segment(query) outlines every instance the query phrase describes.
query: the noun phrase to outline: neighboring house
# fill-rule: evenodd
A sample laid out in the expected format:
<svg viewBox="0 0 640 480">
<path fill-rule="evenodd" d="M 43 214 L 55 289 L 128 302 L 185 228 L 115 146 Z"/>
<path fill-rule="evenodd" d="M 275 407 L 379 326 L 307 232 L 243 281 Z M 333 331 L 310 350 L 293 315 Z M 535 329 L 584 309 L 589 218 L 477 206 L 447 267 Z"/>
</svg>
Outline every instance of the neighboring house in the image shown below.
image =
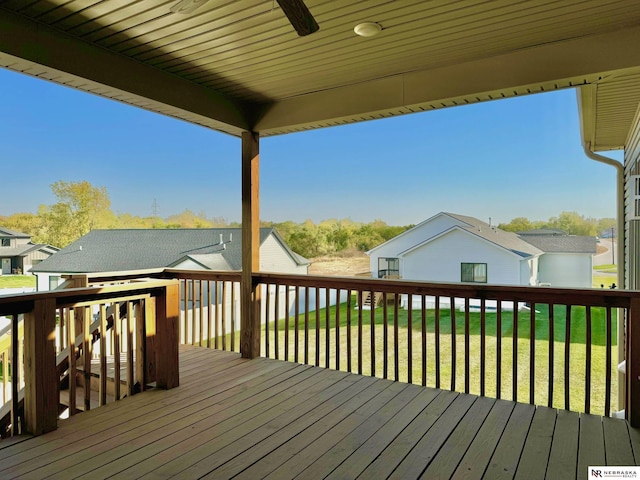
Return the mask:
<svg viewBox="0 0 640 480">
<path fill-rule="evenodd" d="M 33 244 L 29 235 L 15 231 L 0 226 L 0 274 L 3 275 L 31 272 L 33 266 L 48 258 L 60 249 L 49 245 L 41 244 Z"/>
<path fill-rule="evenodd" d="M 520 237 L 544 252 L 539 261 L 538 284 L 562 287 L 592 288 L 593 256 L 596 252 L 597 240 L 592 236 L 579 236 L 569 235 L 559 230 L 531 230 L 533 231 L 517 232 Z"/>
<path fill-rule="evenodd" d="M 38 290 L 53 290 L 64 280 L 63 275 L 102 272 L 146 271 L 167 268 L 191 270 L 242 271 L 241 228 L 214 228 L 210 229 L 152 229 L 94 230 L 63 249 L 33 270 L 38 278 Z M 182 299 L 188 295 L 186 312 L 184 301 L 179 302 L 187 321 L 181 324 L 181 336 L 183 340 L 194 338 L 192 330 L 197 322 L 192 321 L 192 315 L 203 315 L 207 319 L 209 305 L 213 305 L 220 318 L 224 318 L 226 331 L 230 333 L 232 322 L 238 330 L 240 326 L 240 298 L 239 285 L 225 282 L 204 282 L 198 291 L 191 289 L 181 292 Z M 274 228 L 262 228 L 260 232 L 260 271 L 306 275 L 308 271 L 309 261 L 291 250 Z M 284 317 L 286 310 L 293 311 L 296 296 L 291 294 L 288 306 L 282 300 L 279 305 L 279 318 Z M 285 299 L 285 286 L 279 286 L 280 298 Z M 264 301 L 262 319 L 266 319 Z M 275 295 L 273 285 L 268 294 Z M 267 288 L 263 286 L 263 299 Z M 198 339 L 200 334 L 198 330 L 195 335 Z M 220 308 L 224 304 L 224 313 Z"/>
<path fill-rule="evenodd" d="M 432 217 L 369 251 L 372 276 L 379 278 L 400 278 L 411 280 L 446 282 L 465 282 L 516 285 L 536 285 L 538 281 L 538 260 L 543 251 L 512 233 L 503 231 L 475 218 L 443 212 Z"/>
<path fill-rule="evenodd" d="M 130 271 L 169 268 L 229 271 L 242 269 L 241 228 L 214 228 L 210 229 L 145 229 L 93 230 L 32 269 L 38 278 L 38 291 L 56 288 L 65 274 Z M 307 274 L 309 261 L 292 251 L 274 228 L 261 228 L 260 271 L 299 274 Z"/>
</svg>

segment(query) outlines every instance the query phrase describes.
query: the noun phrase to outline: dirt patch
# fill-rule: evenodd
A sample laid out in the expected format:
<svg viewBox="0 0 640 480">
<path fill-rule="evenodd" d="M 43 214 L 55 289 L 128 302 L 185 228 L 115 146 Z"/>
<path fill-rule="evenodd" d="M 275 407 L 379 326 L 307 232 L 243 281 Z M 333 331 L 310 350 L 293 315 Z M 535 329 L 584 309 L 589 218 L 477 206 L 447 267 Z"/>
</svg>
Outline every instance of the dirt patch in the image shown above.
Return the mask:
<svg viewBox="0 0 640 480">
<path fill-rule="evenodd" d="M 324 256 L 311 259 L 311 264 L 309 268 L 309 275 L 315 275 L 342 276 L 359 276 L 364 275 L 369 276 L 370 265 L 368 256 L 362 252 L 356 252 L 349 256 Z"/>
</svg>

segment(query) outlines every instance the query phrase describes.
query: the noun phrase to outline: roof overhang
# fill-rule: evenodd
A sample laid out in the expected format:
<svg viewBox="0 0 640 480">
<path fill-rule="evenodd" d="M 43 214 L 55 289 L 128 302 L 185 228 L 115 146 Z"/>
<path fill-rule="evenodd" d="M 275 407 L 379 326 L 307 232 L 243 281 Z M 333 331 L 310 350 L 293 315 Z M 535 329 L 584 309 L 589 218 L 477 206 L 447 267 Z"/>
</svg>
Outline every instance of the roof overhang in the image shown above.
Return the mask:
<svg viewBox="0 0 640 480">
<path fill-rule="evenodd" d="M 587 0 L 573 4 L 558 0 L 542 4 L 467 1 L 455 7 L 446 2 L 375 2 L 365 6 L 355 0 L 305 1 L 321 25 L 320 31 L 303 38 L 297 37 L 281 12 L 271 12 L 270 2 L 208 2 L 192 16 L 171 15 L 170 8 L 176 1 L 141 0 L 134 3 L 108 0 L 94 4 L 78 0 L 41 0 L 37 2 L 4 2 L 0 8 L 0 66 L 235 135 L 251 129 L 265 136 L 580 86 L 584 135 L 594 150 L 619 149 L 638 106 L 640 51 L 640 7 L 635 0 L 615 0 L 604 6 L 597 0 Z M 384 28 L 380 36 L 366 41 L 352 34 L 353 23 L 364 18 L 380 21 Z"/>
</svg>

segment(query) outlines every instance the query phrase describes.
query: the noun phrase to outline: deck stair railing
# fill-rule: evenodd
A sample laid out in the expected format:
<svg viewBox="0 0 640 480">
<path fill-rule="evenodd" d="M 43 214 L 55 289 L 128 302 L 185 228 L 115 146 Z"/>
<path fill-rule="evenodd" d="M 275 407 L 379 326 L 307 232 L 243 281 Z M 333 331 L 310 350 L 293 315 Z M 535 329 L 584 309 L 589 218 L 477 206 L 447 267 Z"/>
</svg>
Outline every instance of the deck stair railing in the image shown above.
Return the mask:
<svg viewBox="0 0 640 480">
<path fill-rule="evenodd" d="M 56 428 L 59 413 L 64 409 L 71 415 L 141 391 L 152 385 L 164 388 L 172 388 L 178 385 L 178 309 L 179 283 L 169 279 L 82 288 L 74 288 L 24 295 L 11 295 L 0 297 L 0 317 L 8 318 L 10 322 L 6 332 L 0 332 L 0 347 L 5 350 L 7 343 L 11 353 L 0 351 L 3 362 L 3 391 L 9 384 L 12 394 L 3 396 L 5 416 L 0 413 L 4 435 L 25 432 L 39 434 Z M 12 337 L 8 343 L 4 340 L 8 334 Z"/>
</svg>

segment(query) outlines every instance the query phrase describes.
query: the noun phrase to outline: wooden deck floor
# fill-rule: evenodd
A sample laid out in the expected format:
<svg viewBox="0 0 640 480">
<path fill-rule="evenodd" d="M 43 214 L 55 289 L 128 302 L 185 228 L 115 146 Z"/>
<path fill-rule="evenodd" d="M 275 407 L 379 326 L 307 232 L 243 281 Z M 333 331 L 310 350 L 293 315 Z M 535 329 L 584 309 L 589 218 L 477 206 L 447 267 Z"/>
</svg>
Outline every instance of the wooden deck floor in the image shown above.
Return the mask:
<svg viewBox="0 0 640 480">
<path fill-rule="evenodd" d="M 149 391 L 60 422 L 58 431 L 39 437 L 14 439 L 0 442 L 0 478 L 166 478 L 292 478 L 309 479 L 514 478 L 587 479 L 587 465 L 637 465 L 640 458 L 640 432 L 622 421 L 449 392 L 268 359 L 242 360 L 237 354 L 187 347 L 181 350 L 181 387 L 168 391 Z"/>
</svg>

